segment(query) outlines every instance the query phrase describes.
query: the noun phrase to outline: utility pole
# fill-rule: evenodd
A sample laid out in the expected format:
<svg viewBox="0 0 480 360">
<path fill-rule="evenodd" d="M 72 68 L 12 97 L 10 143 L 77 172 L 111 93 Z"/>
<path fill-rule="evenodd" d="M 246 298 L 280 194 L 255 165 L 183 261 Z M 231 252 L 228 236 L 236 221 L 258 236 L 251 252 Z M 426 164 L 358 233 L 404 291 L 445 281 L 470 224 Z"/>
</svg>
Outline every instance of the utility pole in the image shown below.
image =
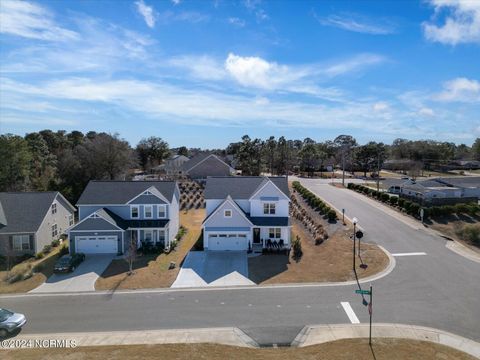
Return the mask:
<svg viewBox="0 0 480 360">
<path fill-rule="evenodd" d="M 378 152 L 378 154 L 377 161 L 378 159 L 377 168 L 377 192 L 379 192 L 379 185 L 380 169 L 380 155 Z"/>
<path fill-rule="evenodd" d="M 370 285 L 370 301 L 368 307 L 370 317 L 369 322 L 369 344 L 371 347 L 372 343 L 372 319 L 373 307 L 372 303 L 373 295 L 373 288 L 371 284 Z"/>
<path fill-rule="evenodd" d="M 343 149 L 342 154 L 342 185 L 345 186 L 345 152 Z"/>
<path fill-rule="evenodd" d="M 352 220 L 354 228 L 353 235 L 353 270 L 355 274 L 356 272 L 356 265 L 355 267 L 356 262 L 355 257 L 356 259 L 356 251 L 355 247 L 356 243 L 356 226 L 358 219 L 354 217 Z"/>
</svg>

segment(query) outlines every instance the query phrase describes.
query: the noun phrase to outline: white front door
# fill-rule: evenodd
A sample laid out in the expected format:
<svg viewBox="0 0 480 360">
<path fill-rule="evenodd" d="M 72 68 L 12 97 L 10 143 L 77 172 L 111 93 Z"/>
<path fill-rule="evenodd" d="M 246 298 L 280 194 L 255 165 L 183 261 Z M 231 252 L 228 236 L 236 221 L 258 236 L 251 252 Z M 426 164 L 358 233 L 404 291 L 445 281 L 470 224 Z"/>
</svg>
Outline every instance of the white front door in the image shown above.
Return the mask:
<svg viewBox="0 0 480 360">
<path fill-rule="evenodd" d="M 95 254 L 106 253 L 117 253 L 118 251 L 117 247 L 118 241 L 118 236 L 75 236 L 76 246 L 76 252 Z"/>
<path fill-rule="evenodd" d="M 231 250 L 235 251 L 248 250 L 248 242 L 246 234 L 239 234 L 217 233 L 215 234 L 208 234 L 208 250 L 215 250 L 220 251 Z"/>
</svg>

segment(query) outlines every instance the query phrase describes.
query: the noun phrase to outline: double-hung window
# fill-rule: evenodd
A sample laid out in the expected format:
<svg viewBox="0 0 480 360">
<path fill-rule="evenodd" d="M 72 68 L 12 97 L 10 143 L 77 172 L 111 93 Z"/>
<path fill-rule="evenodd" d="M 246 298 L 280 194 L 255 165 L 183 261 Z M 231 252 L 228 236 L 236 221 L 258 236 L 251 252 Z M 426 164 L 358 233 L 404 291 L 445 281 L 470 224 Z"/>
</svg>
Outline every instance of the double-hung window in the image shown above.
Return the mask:
<svg viewBox="0 0 480 360">
<path fill-rule="evenodd" d="M 57 224 L 53 224 L 51 228 L 52 232 L 52 238 L 55 238 L 58 234 L 58 229 Z"/>
<path fill-rule="evenodd" d="M 130 211 L 131 209 L 131 218 L 134 219 L 138 219 L 139 217 L 139 206 L 131 206 Z"/>
<path fill-rule="evenodd" d="M 69 214 L 68 217 L 69 226 L 72 226 L 74 223 L 74 218 L 73 214 Z"/>
<path fill-rule="evenodd" d="M 166 218 L 166 205 L 158 205 L 158 218 Z"/>
<path fill-rule="evenodd" d="M 151 219 L 153 216 L 153 206 L 151 205 L 144 205 L 144 217 L 147 219 Z"/>
<path fill-rule="evenodd" d="M 281 228 L 269 228 L 269 238 L 273 239 L 277 239 L 281 238 Z"/>
<path fill-rule="evenodd" d="M 264 214 L 269 215 L 274 215 L 276 211 L 276 204 L 274 203 L 265 203 L 263 204 L 264 210 Z"/>
<path fill-rule="evenodd" d="M 25 250 L 30 250 L 30 236 L 28 235 L 14 235 L 13 238 L 13 250 L 20 250 L 18 251 Z"/>
<path fill-rule="evenodd" d="M 56 214 L 57 212 L 57 204 L 55 203 L 54 202 L 51 206 L 51 211 L 52 215 Z"/>
</svg>

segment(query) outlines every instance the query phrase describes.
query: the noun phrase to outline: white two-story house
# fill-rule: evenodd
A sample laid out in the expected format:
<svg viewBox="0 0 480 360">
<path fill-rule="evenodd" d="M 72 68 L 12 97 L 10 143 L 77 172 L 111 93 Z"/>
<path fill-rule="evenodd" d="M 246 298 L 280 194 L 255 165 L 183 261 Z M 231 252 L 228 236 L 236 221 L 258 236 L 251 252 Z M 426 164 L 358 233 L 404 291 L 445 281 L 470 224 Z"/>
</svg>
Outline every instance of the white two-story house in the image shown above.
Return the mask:
<svg viewBox="0 0 480 360">
<path fill-rule="evenodd" d="M 145 244 L 157 245 L 167 249 L 177 234 L 179 227 L 179 201 L 180 193 L 176 182 L 172 181 L 90 181 L 76 204 L 78 208 L 79 222 L 69 230 L 70 252 L 95 253 L 116 253 L 121 254 L 126 252 L 133 240 L 139 249 Z"/>
<path fill-rule="evenodd" d="M 286 177 L 268 177 L 256 176 L 234 177 L 208 177 L 205 189 L 206 211 L 206 217 L 203 223 L 204 250 L 245 250 L 270 247 L 279 247 L 290 248 L 291 240 L 291 227 L 289 215 L 289 206 L 290 202 L 288 184 Z"/>
</svg>

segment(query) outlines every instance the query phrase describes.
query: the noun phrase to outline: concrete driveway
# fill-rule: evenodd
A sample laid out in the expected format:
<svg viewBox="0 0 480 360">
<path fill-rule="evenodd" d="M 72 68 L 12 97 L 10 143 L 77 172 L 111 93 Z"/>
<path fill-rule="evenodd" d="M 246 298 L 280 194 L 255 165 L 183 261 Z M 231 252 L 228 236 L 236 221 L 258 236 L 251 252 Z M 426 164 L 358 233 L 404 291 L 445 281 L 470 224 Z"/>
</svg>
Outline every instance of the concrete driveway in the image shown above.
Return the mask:
<svg viewBox="0 0 480 360">
<path fill-rule="evenodd" d="M 174 283 L 172 284 L 171 288 L 218 286 L 227 286 L 256 285 L 252 281 L 248 279 L 248 266 L 247 253 L 244 251 L 191 251 L 187 256 Z"/>
<path fill-rule="evenodd" d="M 69 292 L 75 292 L 94 291 L 95 289 L 94 285 L 96 281 L 113 259 L 116 256 L 112 254 L 87 254 L 84 262 L 83 262 L 76 268 L 74 272 L 65 274 L 53 274 L 45 283 L 30 291 L 30 293 L 46 293 Z"/>
</svg>

